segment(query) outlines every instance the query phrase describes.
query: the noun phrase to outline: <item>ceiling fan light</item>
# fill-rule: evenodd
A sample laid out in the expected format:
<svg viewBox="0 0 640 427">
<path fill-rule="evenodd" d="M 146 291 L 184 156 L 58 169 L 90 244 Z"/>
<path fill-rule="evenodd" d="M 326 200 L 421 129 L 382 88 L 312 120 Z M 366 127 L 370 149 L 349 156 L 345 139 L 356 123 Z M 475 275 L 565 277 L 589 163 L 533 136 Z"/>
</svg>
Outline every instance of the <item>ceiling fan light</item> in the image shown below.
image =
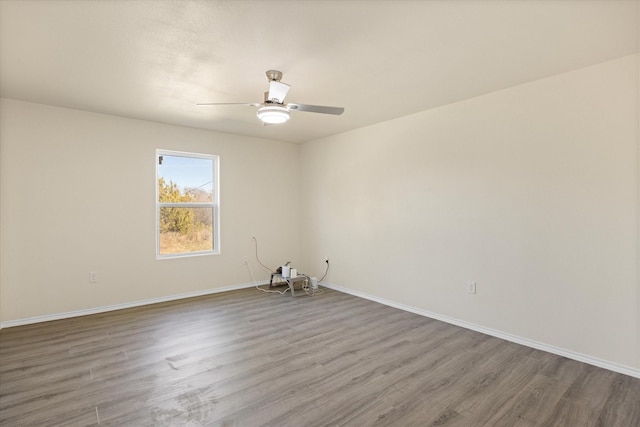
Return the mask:
<svg viewBox="0 0 640 427">
<path fill-rule="evenodd" d="M 276 105 L 267 105 L 262 107 L 257 111 L 257 115 L 260 120 L 265 123 L 270 124 L 280 124 L 285 122 L 289 120 L 289 112 L 284 106 Z"/>
</svg>

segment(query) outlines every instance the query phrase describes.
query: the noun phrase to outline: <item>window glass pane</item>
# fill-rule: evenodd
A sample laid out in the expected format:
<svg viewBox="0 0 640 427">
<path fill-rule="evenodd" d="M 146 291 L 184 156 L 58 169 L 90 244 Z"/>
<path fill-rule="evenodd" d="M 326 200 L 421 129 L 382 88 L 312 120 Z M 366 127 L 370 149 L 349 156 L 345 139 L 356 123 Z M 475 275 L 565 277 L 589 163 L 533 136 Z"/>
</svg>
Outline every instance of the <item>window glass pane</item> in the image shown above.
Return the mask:
<svg viewBox="0 0 640 427">
<path fill-rule="evenodd" d="M 205 207 L 192 208 L 186 207 L 160 207 L 159 233 L 160 255 L 205 251 L 211 251 L 213 248 L 213 208 Z"/>
<path fill-rule="evenodd" d="M 158 173 L 158 202 L 179 202 L 183 203 L 187 202 L 213 202 L 214 198 L 213 189 L 213 162 L 211 159 L 180 156 L 163 155 L 159 156 Z"/>
</svg>

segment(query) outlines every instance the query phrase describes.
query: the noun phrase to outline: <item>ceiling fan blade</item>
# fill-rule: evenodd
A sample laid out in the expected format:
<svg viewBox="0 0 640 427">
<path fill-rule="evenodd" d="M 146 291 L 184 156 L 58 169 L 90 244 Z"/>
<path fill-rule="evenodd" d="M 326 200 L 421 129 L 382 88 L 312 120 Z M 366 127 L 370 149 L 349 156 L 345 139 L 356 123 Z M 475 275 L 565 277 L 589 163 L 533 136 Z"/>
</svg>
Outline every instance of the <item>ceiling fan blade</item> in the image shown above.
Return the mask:
<svg viewBox="0 0 640 427">
<path fill-rule="evenodd" d="M 301 104 L 297 104 L 290 103 L 286 106 L 290 110 L 328 114 L 336 115 L 340 115 L 344 112 L 344 108 L 340 107 L 319 106 L 313 105 Z"/>
<path fill-rule="evenodd" d="M 273 102 L 277 103 L 282 104 L 291 86 L 278 81 L 273 80 L 269 82 L 269 89 L 267 101 Z"/>
<path fill-rule="evenodd" d="M 262 105 L 259 103 L 198 103 L 197 106 L 207 106 L 226 105 L 240 105 L 253 106 L 257 106 Z"/>
</svg>

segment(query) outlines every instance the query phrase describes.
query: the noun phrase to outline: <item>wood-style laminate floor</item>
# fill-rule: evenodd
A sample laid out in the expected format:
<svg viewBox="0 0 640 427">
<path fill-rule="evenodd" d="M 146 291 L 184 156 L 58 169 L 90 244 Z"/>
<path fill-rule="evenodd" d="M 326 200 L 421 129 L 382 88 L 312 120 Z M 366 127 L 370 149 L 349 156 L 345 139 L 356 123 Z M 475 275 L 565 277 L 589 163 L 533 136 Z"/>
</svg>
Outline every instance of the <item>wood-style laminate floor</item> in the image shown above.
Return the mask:
<svg viewBox="0 0 640 427">
<path fill-rule="evenodd" d="M 613 426 L 640 427 L 640 380 L 330 290 L 313 297 L 266 294 L 253 289 L 243 290 L 82 317 L 0 330 L 0 426 L 369 426 Z"/>
</svg>

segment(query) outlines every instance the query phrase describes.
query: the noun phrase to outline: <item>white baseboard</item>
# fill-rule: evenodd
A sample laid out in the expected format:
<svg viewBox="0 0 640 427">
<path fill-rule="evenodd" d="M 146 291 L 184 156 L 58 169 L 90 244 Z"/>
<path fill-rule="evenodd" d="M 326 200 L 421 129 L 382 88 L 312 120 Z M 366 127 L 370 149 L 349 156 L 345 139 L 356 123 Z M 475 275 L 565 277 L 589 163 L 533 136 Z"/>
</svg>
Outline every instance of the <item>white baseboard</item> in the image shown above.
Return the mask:
<svg viewBox="0 0 640 427">
<path fill-rule="evenodd" d="M 359 291 L 329 283 L 322 282 L 322 286 L 389 306 L 426 317 L 441 321 L 502 339 L 529 347 L 544 351 L 571 359 L 630 376 L 640 378 L 640 369 L 636 369 L 631 367 L 621 365 L 558 347 L 546 344 L 478 325 L 458 319 L 410 306 L 402 304 Z"/>
<path fill-rule="evenodd" d="M 7 321 L 0 323 L 0 329 L 11 327 L 57 320 L 82 316 L 124 309 L 165 302 L 201 296 L 253 287 L 254 286 L 268 284 L 268 282 L 262 282 L 258 283 L 249 283 L 186 293 L 131 302 L 80 310 L 69 312 L 46 315 Z"/>
</svg>

